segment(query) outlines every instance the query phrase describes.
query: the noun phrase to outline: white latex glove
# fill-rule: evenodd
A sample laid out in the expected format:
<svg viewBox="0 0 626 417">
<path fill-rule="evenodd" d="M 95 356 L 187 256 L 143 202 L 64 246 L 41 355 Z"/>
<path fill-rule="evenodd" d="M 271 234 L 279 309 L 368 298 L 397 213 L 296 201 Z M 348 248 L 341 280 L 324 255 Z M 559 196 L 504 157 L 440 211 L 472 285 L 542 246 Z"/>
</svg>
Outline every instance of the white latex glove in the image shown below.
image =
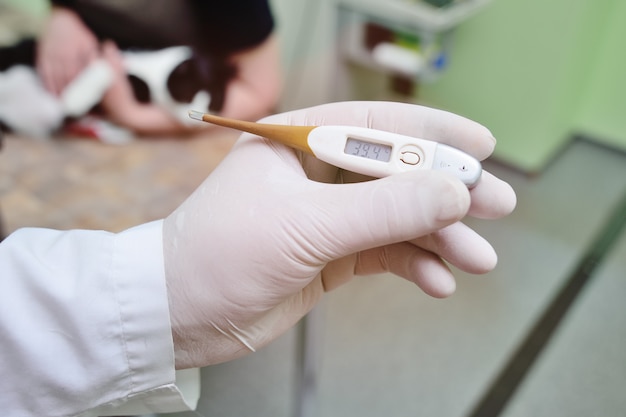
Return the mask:
<svg viewBox="0 0 626 417">
<path fill-rule="evenodd" d="M 427 293 L 438 298 L 454 293 L 455 281 L 444 260 L 470 273 L 483 273 L 493 269 L 497 260 L 494 250 L 486 241 L 459 221 L 467 214 L 484 218 L 496 218 L 510 213 L 515 205 L 515 194 L 509 185 L 485 172 L 479 184 L 470 191 L 458 180 L 440 172 L 417 171 L 364 182 L 346 183 L 364 179 L 354 174 L 344 172 L 285 146 L 245 133 L 227 157 L 196 191 L 164 223 L 164 250 L 177 368 L 203 366 L 233 359 L 267 344 L 292 326 L 320 300 L 324 292 L 350 280 L 353 276 L 390 271 L 415 283 Z M 263 122 L 299 125 L 341 124 L 363 126 L 431 139 L 460 148 L 480 159 L 490 156 L 496 141 L 485 127 L 454 114 L 409 104 L 374 102 L 351 102 L 330 104 L 269 117 Z"/>
</svg>

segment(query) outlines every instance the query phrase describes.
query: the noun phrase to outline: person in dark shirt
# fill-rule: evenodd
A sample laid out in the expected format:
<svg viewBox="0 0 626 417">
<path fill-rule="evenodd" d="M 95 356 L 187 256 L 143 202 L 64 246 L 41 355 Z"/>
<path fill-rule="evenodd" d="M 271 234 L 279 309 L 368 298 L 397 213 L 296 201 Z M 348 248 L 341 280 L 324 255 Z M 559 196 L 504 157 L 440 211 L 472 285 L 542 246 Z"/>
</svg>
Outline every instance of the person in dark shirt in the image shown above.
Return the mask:
<svg viewBox="0 0 626 417">
<path fill-rule="evenodd" d="M 27 41 L 13 62 L 34 65 L 46 91 L 58 97 L 69 84 L 95 60 L 104 59 L 113 70 L 113 80 L 98 105 L 110 121 L 140 134 L 176 133 L 188 131 L 189 125 L 153 101 L 148 88 L 137 78 L 128 76 L 123 58 L 125 53 L 155 51 L 184 46 L 191 51 L 188 58 L 180 62 L 168 77 L 166 86 L 170 95 L 178 102 L 188 103 L 198 91 L 204 89 L 210 91 L 210 106 L 207 110 L 229 117 L 248 119 L 260 118 L 273 110 L 280 94 L 281 78 L 278 48 L 270 6 L 266 0 L 243 0 L 232 2 L 191 0 L 173 2 L 165 0 L 135 0 L 115 1 L 93 0 L 53 0 L 49 17 L 38 39 Z M 9 54 L 5 54 L 3 69 L 8 67 Z"/>
</svg>

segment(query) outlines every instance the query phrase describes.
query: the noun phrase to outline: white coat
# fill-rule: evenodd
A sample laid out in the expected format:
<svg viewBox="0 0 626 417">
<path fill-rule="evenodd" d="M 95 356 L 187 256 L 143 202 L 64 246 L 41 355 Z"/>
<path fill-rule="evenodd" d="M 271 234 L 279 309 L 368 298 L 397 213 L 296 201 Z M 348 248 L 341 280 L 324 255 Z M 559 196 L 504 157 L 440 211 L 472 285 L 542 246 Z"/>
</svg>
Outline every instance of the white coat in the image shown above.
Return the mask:
<svg viewBox="0 0 626 417">
<path fill-rule="evenodd" d="M 175 373 L 173 345 L 163 264 L 162 221 L 155 221 L 117 234 L 84 230 L 62 231 L 33 228 L 17 230 L 0 244 L 0 409 L 5 416 L 94 416 L 140 414 L 188 410 L 195 408 L 199 393 L 199 373 L 195 370 Z"/>
</svg>

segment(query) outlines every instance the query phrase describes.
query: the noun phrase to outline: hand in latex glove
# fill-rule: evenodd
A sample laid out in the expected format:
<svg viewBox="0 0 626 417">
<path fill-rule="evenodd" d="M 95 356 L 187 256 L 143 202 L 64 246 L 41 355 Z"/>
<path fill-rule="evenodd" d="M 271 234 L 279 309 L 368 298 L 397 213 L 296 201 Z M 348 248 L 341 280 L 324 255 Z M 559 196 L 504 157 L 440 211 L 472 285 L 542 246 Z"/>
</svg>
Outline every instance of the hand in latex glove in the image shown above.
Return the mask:
<svg viewBox="0 0 626 417">
<path fill-rule="evenodd" d="M 46 88 L 55 95 L 59 95 L 68 84 L 82 71 L 86 68 L 91 61 L 99 56 L 99 44 L 96 37 L 74 11 L 61 7 L 53 7 L 48 20 L 38 42 L 36 62 L 37 70 Z"/>
<path fill-rule="evenodd" d="M 486 172 L 477 186 L 470 191 L 458 180 L 440 172 L 416 171 L 364 182 L 350 183 L 360 178 L 274 142 L 244 134 L 229 155 L 183 205 L 164 221 L 165 266 L 168 283 L 177 368 L 202 366 L 232 359 L 267 344 L 293 325 L 315 305 L 324 292 L 358 275 L 390 271 L 415 283 L 427 293 L 436 297 L 446 297 L 455 290 L 455 280 L 443 260 L 471 273 L 485 273 L 496 265 L 496 254 L 488 242 L 458 221 L 468 214 L 484 218 L 496 218 L 510 213 L 515 205 L 515 195 L 510 186 Z M 268 123 L 303 125 L 341 124 L 363 126 L 431 139 L 460 148 L 480 159 L 491 155 L 495 142 L 487 128 L 453 114 L 422 107 L 396 103 L 333 103 L 264 119 Z"/>
</svg>

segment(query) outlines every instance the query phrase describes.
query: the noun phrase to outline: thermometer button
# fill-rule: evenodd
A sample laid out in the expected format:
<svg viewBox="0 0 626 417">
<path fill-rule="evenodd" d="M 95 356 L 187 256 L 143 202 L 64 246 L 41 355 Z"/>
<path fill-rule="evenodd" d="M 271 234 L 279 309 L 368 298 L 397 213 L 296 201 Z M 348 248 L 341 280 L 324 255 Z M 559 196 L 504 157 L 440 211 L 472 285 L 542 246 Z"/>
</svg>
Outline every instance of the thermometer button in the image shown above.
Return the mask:
<svg viewBox="0 0 626 417">
<path fill-rule="evenodd" d="M 400 160 L 406 164 L 411 165 L 418 165 L 421 159 L 420 156 L 417 152 L 411 151 L 405 151 L 401 152 Z"/>
<path fill-rule="evenodd" d="M 400 150 L 399 157 L 400 161 L 404 162 L 406 165 L 410 165 L 415 166 L 421 164 L 423 159 L 424 159 L 422 151 L 416 146 L 409 145 L 407 146 L 403 146 Z"/>
</svg>

